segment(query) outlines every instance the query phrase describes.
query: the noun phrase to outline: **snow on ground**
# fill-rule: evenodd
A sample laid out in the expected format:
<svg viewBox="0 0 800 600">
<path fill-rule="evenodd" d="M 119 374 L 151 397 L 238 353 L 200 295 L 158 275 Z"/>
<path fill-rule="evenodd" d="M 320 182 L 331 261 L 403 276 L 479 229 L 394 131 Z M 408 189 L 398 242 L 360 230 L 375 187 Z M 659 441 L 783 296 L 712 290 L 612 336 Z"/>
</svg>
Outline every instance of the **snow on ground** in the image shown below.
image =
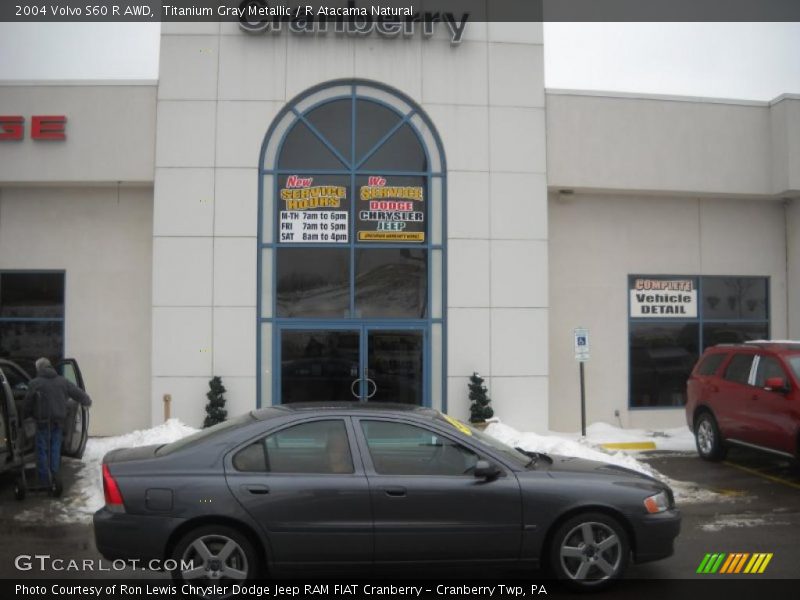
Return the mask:
<svg viewBox="0 0 800 600">
<path fill-rule="evenodd" d="M 759 527 L 766 525 L 789 525 L 789 522 L 781 522 L 771 521 L 765 518 L 749 515 L 727 515 L 727 516 L 715 519 L 714 521 L 701 525 L 701 529 L 708 532 L 717 532 L 723 529 L 728 528 Z"/>
<path fill-rule="evenodd" d="M 611 453 L 603 450 L 588 440 L 574 440 L 559 434 L 540 434 L 529 432 L 520 432 L 511 427 L 500 422 L 493 422 L 485 429 L 486 433 L 513 447 L 520 447 L 527 450 L 551 454 L 562 455 L 615 464 L 630 469 L 652 476 L 663 478 L 660 474 L 647 465 L 637 460 L 632 456 L 620 451 Z"/>
<path fill-rule="evenodd" d="M 599 445 L 608 441 L 641 441 L 645 430 L 624 430 L 602 423 L 595 424 L 587 428 L 587 437 L 583 438 L 578 434 L 520 432 L 498 420 L 493 420 L 486 429 L 486 433 L 513 447 L 518 446 L 526 450 L 581 458 L 614 464 L 658 478 L 668 484 L 673 490 L 677 503 L 681 504 L 717 501 L 733 501 L 734 497 L 722 495 L 693 483 L 670 479 L 648 465 L 636 459 L 631 453 L 620 451 L 607 451 Z M 675 451 L 686 451 L 688 443 L 682 428 L 664 431 L 670 436 L 654 435 L 658 449 L 666 451 L 668 446 Z M 667 441 L 666 445 L 659 445 L 662 438 Z M 623 436 L 631 436 L 626 440 Z M 686 432 L 691 435 L 687 427 Z M 692 437 L 692 449 L 694 442 Z"/>
<path fill-rule="evenodd" d="M 597 444 L 620 442 L 651 442 L 655 444 L 657 450 L 692 453 L 696 452 L 694 436 L 689 428 L 685 426 L 657 431 L 652 431 L 641 429 L 622 429 L 606 423 L 595 423 L 587 427 L 587 441 Z M 571 437 L 577 437 L 581 434 L 571 434 Z"/>
<path fill-rule="evenodd" d="M 112 437 L 92 438 L 88 440 L 85 452 L 74 484 L 66 487 L 61 501 L 49 503 L 41 509 L 28 509 L 16 515 L 16 520 L 27 521 L 49 520 L 59 522 L 89 522 L 94 512 L 103 506 L 104 500 L 101 466 L 104 455 L 114 449 L 128 447 L 135 447 L 173 442 L 197 431 L 176 419 L 171 419 L 162 424 L 148 430 L 137 430 L 127 434 Z"/>
</svg>

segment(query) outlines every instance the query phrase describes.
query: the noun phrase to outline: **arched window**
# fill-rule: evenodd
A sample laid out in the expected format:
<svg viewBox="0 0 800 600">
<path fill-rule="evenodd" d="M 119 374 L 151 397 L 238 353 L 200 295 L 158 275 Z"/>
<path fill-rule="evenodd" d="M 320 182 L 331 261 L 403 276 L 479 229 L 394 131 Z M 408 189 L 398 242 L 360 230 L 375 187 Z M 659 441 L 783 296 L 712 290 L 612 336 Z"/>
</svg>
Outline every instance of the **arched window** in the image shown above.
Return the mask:
<svg viewBox="0 0 800 600">
<path fill-rule="evenodd" d="M 445 407 L 445 211 L 446 171 L 441 143 L 429 119 L 409 98 L 389 88 L 362 81 L 338 81 L 313 88 L 290 102 L 274 121 L 262 146 L 259 194 L 258 405 L 303 401 L 372 400 Z"/>
</svg>

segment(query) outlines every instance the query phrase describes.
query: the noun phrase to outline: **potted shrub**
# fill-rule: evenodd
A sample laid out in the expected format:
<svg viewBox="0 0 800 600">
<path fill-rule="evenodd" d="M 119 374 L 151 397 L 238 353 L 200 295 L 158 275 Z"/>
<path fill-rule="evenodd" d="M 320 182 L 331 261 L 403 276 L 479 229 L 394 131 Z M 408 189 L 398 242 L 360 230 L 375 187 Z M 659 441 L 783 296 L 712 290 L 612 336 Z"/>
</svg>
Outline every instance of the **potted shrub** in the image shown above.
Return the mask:
<svg viewBox="0 0 800 600">
<path fill-rule="evenodd" d="M 485 380 L 475 371 L 471 377 L 468 386 L 469 390 L 470 410 L 470 423 L 477 428 L 482 429 L 486 427 L 486 420 L 490 418 L 494 415 L 494 411 L 490 405 L 491 401 L 487 394 L 488 389 L 483 384 Z"/>
<path fill-rule="evenodd" d="M 206 395 L 208 402 L 206 406 L 207 415 L 205 419 L 203 427 L 206 428 L 225 421 L 227 417 L 227 410 L 224 408 L 226 401 L 224 394 L 226 390 L 220 377 L 214 376 L 209 382 L 209 391 Z"/>
</svg>

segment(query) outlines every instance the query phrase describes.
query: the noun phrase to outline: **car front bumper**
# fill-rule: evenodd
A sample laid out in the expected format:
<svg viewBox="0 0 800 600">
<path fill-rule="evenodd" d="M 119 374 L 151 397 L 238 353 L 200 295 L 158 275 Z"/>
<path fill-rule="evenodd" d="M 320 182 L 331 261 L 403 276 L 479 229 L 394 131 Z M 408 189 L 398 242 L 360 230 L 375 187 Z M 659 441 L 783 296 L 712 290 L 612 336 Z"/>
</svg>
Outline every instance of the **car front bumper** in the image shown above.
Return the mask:
<svg viewBox="0 0 800 600">
<path fill-rule="evenodd" d="M 672 509 L 656 514 L 648 514 L 632 518 L 630 522 L 634 531 L 635 540 L 634 549 L 634 559 L 636 563 L 643 563 L 670 557 L 674 552 L 674 541 L 680 532 L 681 518 L 680 512 L 676 509 Z"/>
<path fill-rule="evenodd" d="M 133 515 L 121 512 L 113 512 L 104 507 L 94 513 L 93 521 L 96 547 L 102 556 L 109 560 L 136 560 L 147 561 L 166 558 L 167 544 L 171 535 L 184 520 L 171 517 Z"/>
</svg>

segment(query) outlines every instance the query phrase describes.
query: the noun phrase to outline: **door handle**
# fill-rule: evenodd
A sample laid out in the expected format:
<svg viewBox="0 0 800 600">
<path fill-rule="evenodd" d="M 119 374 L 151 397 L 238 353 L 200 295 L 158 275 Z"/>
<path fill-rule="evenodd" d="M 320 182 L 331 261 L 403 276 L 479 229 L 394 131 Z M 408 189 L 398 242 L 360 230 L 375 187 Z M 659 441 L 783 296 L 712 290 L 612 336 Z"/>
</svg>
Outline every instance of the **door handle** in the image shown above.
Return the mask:
<svg viewBox="0 0 800 600">
<path fill-rule="evenodd" d="M 384 488 L 384 491 L 387 496 L 394 497 L 404 497 L 406 494 L 406 488 L 398 486 L 393 486 L 395 487 L 390 487 Z"/>
<path fill-rule="evenodd" d="M 242 489 L 254 495 L 265 495 L 269 493 L 269 488 L 264 485 L 260 485 L 253 484 L 249 485 L 245 485 L 241 486 Z"/>
<path fill-rule="evenodd" d="M 360 384 L 361 379 L 359 378 L 351 382 L 351 393 L 355 398 L 360 400 L 360 392 L 357 392 L 355 388 L 359 384 Z"/>
<path fill-rule="evenodd" d="M 755 395 L 752 395 L 751 399 L 752 401 L 756 401 L 758 399 L 758 395 L 754 394 Z"/>
</svg>

